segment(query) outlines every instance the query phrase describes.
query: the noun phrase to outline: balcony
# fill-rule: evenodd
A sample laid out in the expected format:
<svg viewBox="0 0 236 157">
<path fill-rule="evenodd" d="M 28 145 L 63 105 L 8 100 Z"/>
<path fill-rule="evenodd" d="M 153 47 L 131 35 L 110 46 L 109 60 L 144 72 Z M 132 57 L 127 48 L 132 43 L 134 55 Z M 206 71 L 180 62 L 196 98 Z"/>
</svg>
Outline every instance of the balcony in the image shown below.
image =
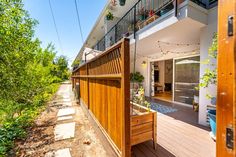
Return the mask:
<svg viewBox="0 0 236 157">
<path fill-rule="evenodd" d="M 107 48 L 111 46 L 124 37 L 128 37 L 134 34 L 138 31 L 142 29 L 144 27 L 155 21 L 160 19 L 168 13 L 172 11 L 173 13 L 174 11 L 176 16 L 177 15 L 178 9 L 177 10 L 179 4 L 185 1 L 191 1 L 196 4 L 206 9 L 209 9 L 217 5 L 217 0 L 139 0 L 114 26 L 101 38 L 93 48 L 93 49 L 101 51 L 103 51 Z"/>
</svg>

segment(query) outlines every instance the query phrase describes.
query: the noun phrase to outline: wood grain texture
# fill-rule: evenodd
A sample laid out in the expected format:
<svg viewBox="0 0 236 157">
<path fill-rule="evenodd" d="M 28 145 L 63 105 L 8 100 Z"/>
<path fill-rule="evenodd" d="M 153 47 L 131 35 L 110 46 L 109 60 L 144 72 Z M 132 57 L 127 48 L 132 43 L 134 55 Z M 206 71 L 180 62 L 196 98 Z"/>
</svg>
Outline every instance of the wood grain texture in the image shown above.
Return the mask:
<svg viewBox="0 0 236 157">
<path fill-rule="evenodd" d="M 157 117 L 156 112 L 148 112 L 148 114 L 146 109 L 146 113 L 145 113 L 142 115 L 137 115 L 131 116 L 131 146 L 142 143 L 143 142 L 150 140 L 153 140 L 153 147 L 155 150 L 156 146 L 156 119 Z"/>
<path fill-rule="evenodd" d="M 122 87 L 121 96 L 121 101 L 122 105 L 123 103 L 121 113 L 122 111 L 122 124 L 124 125 L 122 128 L 122 132 L 125 134 L 122 134 L 122 156 L 125 157 L 130 157 L 131 155 L 131 146 L 130 137 L 131 139 L 130 133 L 131 135 L 130 126 L 130 48 L 129 41 L 128 39 L 124 39 L 124 42 L 122 42 L 121 49 L 121 61 L 116 63 L 121 63 L 121 73 L 123 78 L 121 81 L 121 89 Z"/>
<path fill-rule="evenodd" d="M 218 51 L 218 80 L 217 115 L 217 157 L 236 157 L 235 149 L 236 149 L 235 143 L 236 135 L 235 136 L 236 128 L 236 111 L 235 113 L 236 105 L 236 74 L 235 70 L 236 54 L 236 33 L 235 35 L 236 29 L 236 15 L 235 17 L 236 9 L 236 0 L 219 0 L 218 5 L 218 46 L 219 44 Z M 226 127 L 230 127 L 234 129 L 234 150 L 228 149 L 226 146 Z M 234 27 L 234 36 L 228 36 L 228 18 L 231 14 L 235 18 L 233 23 Z"/>
<path fill-rule="evenodd" d="M 130 132 L 130 102 L 129 98 L 130 90 L 129 88 L 130 84 L 130 79 L 129 77 L 130 73 L 129 66 L 130 62 L 129 41 L 128 39 L 123 39 L 121 41 L 107 50 L 81 66 L 73 71 L 72 76 L 73 80 L 79 80 L 80 85 L 81 101 L 87 108 L 102 128 L 104 133 L 115 149 L 119 156 L 126 157 L 131 157 Z"/>
</svg>

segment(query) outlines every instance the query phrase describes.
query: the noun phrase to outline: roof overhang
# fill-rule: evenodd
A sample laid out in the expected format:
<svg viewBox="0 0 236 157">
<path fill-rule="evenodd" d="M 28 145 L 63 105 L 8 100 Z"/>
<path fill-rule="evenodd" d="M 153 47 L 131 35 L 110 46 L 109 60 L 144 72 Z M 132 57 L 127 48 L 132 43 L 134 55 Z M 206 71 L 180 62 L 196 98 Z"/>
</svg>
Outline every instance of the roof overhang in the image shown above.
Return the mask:
<svg viewBox="0 0 236 157">
<path fill-rule="evenodd" d="M 105 26 L 104 28 L 105 22 L 106 10 L 108 9 L 113 13 L 114 17 L 121 18 L 138 0 L 132 0 L 126 1 L 126 2 L 125 6 L 120 6 L 118 0 L 117 3 L 115 6 L 111 4 L 111 0 L 107 0 L 107 2 L 99 16 L 94 25 L 86 40 L 80 50 L 75 59 L 75 60 L 80 59 L 81 61 L 83 54 L 83 52 L 86 47 L 92 48 L 105 34 Z M 115 22 L 112 24 L 114 25 L 117 23 Z"/>
</svg>

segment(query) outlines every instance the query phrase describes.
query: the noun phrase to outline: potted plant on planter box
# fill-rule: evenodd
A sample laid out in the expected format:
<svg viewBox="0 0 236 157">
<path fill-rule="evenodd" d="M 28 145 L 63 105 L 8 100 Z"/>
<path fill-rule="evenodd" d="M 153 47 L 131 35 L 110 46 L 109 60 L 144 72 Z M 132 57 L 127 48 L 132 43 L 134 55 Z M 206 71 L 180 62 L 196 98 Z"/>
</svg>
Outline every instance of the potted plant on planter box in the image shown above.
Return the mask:
<svg viewBox="0 0 236 157">
<path fill-rule="evenodd" d="M 139 72 L 134 72 L 136 73 L 130 73 L 130 78 L 131 86 L 130 84 L 131 88 L 132 94 L 135 93 L 137 93 L 138 88 L 140 88 L 140 85 L 141 87 L 144 80 L 144 76 Z"/>
<path fill-rule="evenodd" d="M 139 88 L 137 93 L 134 98 L 134 99 L 131 103 L 131 144 L 132 146 L 146 141 L 151 140 L 153 141 L 153 146 L 155 150 L 156 148 L 156 131 L 157 119 L 157 115 L 156 111 L 152 110 L 151 111 L 151 107 L 150 103 L 145 100 L 144 89 L 142 86 L 141 88 Z"/>
</svg>

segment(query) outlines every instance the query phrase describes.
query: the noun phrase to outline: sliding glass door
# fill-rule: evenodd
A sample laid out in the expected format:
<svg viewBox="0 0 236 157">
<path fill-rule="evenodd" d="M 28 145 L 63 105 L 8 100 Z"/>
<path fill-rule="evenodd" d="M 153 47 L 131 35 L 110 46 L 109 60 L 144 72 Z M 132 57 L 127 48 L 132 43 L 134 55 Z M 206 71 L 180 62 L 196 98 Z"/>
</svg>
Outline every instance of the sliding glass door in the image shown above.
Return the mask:
<svg viewBox="0 0 236 157">
<path fill-rule="evenodd" d="M 196 91 L 196 87 L 198 87 L 199 83 L 200 62 L 200 58 L 199 56 L 196 56 L 192 57 L 178 59 L 175 59 L 174 62 L 174 101 L 183 103 L 187 104 L 192 105 L 194 98 L 194 96 L 197 97 L 199 96 L 199 93 L 197 89 Z"/>
</svg>

